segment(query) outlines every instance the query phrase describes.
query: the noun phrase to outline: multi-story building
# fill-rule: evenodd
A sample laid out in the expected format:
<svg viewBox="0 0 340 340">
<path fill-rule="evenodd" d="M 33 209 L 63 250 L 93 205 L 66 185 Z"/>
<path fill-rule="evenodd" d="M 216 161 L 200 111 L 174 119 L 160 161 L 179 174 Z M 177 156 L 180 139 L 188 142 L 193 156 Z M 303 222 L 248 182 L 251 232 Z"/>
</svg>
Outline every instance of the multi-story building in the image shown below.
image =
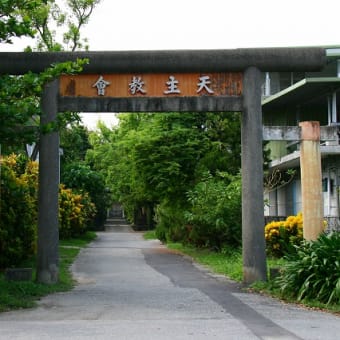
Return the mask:
<svg viewBox="0 0 340 340">
<path fill-rule="evenodd" d="M 263 124 L 267 126 L 297 126 L 302 121 L 319 121 L 321 126 L 330 125 L 339 126 L 339 137 L 340 135 L 340 47 L 326 47 L 327 63 L 322 72 L 288 72 L 284 73 L 276 72 L 265 73 L 263 81 L 263 98 L 262 102 Z M 285 216 L 296 214 L 302 210 L 301 194 L 300 161 L 299 141 L 292 142 L 282 141 L 270 141 L 267 146 L 270 150 L 270 161 L 269 169 L 270 173 L 276 172 L 276 176 L 281 176 L 280 180 L 273 178 L 272 183 L 265 191 L 266 205 L 265 216 Z M 340 177 L 340 148 L 339 141 L 321 141 L 320 149 L 321 153 L 324 216 L 328 221 L 331 228 L 339 226 L 340 206 L 339 199 Z M 295 170 L 295 176 L 286 175 L 288 171 Z"/>
</svg>

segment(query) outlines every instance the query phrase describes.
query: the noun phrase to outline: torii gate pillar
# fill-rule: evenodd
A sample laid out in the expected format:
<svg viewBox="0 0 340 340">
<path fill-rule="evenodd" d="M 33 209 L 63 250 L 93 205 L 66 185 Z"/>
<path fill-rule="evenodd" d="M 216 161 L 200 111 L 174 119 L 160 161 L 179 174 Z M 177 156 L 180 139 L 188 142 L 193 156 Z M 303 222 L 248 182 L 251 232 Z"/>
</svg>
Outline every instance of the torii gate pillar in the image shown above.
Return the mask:
<svg viewBox="0 0 340 340">
<path fill-rule="evenodd" d="M 263 188 L 262 121 L 261 94 L 261 73 L 259 69 L 255 67 L 248 67 L 244 73 L 243 108 L 241 129 L 242 153 L 241 157 L 242 175 L 242 234 L 243 268 L 243 279 L 244 283 L 251 283 L 257 280 L 261 280 L 265 281 L 267 277 L 266 268 L 265 240 L 264 235 L 264 216 L 263 211 L 264 207 Z"/>
<path fill-rule="evenodd" d="M 59 270 L 59 232 L 58 209 L 59 173 L 59 132 L 54 131 L 47 133 L 42 133 L 40 137 L 39 160 L 39 182 L 38 205 L 38 239 L 37 262 L 37 281 L 46 284 L 53 284 L 58 282 Z M 56 121 L 58 108 L 57 101 L 59 88 L 57 79 L 45 86 L 41 104 L 43 113 L 40 120 L 41 127 L 49 123 Z"/>
</svg>

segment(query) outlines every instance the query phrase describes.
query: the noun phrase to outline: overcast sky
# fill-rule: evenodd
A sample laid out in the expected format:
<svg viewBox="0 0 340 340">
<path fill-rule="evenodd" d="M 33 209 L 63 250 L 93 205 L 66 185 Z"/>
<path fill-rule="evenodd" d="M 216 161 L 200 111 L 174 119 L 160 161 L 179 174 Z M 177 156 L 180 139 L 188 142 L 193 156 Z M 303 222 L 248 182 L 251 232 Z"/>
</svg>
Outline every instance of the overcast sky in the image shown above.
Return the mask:
<svg viewBox="0 0 340 340">
<path fill-rule="evenodd" d="M 82 37 L 88 37 L 91 50 L 147 50 L 170 49 L 224 49 L 251 47 L 324 46 L 340 45 L 340 0 L 237 0 L 140 0 L 102 0 L 93 13 L 89 23 L 82 33 Z M 24 47 L 21 39 L 11 46 L 0 46 L 3 51 L 20 51 Z M 102 114 L 100 119 L 105 120 L 109 115 Z"/>
<path fill-rule="evenodd" d="M 302 46 L 327 45 L 340 45 L 340 0 L 232 0 L 101 0 L 100 4 L 95 8 L 88 25 L 83 31 L 82 36 L 89 38 L 90 50 L 140 50 L 163 49 L 210 49 L 214 48 L 225 49 L 243 47 Z M 22 44 L 17 43 L 11 46 L 0 46 L 4 50 L 22 50 Z"/>
<path fill-rule="evenodd" d="M 90 46 L 92 50 L 179 49 L 193 49 L 253 47 L 284 46 L 335 45 L 340 44 L 340 0 L 334 0 L 232 0 L 129 0 L 104 0 L 96 9 L 84 34 L 90 38 Z"/>
</svg>

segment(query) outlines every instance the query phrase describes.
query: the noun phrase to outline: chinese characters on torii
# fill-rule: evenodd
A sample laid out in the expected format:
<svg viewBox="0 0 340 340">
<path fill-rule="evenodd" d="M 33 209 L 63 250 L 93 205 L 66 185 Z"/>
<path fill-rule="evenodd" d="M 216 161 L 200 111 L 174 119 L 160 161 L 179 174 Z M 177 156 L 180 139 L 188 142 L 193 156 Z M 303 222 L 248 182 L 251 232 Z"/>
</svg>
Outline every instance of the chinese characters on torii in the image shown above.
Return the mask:
<svg viewBox="0 0 340 340">
<path fill-rule="evenodd" d="M 104 80 L 103 76 L 100 76 L 96 82 L 96 83 L 91 86 L 93 87 L 97 87 L 97 91 L 99 96 L 104 96 L 105 94 L 105 89 L 109 84 L 110 86 L 110 82 Z"/>
<path fill-rule="evenodd" d="M 144 84 L 145 84 L 141 77 L 135 76 L 134 75 L 130 84 L 129 82 L 129 89 L 131 94 L 134 95 L 139 92 L 145 94 L 146 92 L 147 91 L 143 89 Z"/>
<path fill-rule="evenodd" d="M 135 95 L 139 93 L 142 94 L 146 94 L 147 92 L 145 88 L 145 82 L 143 81 L 141 76 L 133 76 L 130 83 L 128 84 L 128 88 L 131 95 Z M 170 75 L 168 79 L 165 83 L 167 89 L 163 92 L 165 95 L 176 94 L 180 94 L 181 92 L 180 87 L 180 83 L 174 75 Z M 208 94 L 212 94 L 215 92 L 209 86 L 211 83 L 210 76 L 206 75 L 198 77 L 197 89 L 196 93 L 207 92 Z M 101 74 L 98 79 L 92 86 L 97 88 L 98 96 L 104 96 L 106 87 L 110 85 L 111 83 L 105 80 Z"/>
<path fill-rule="evenodd" d="M 170 76 L 169 77 L 169 81 L 166 82 L 168 89 L 167 91 L 164 91 L 164 94 L 170 94 L 175 93 L 179 94 L 180 92 L 180 91 L 178 87 L 179 81 L 172 75 Z"/>
<path fill-rule="evenodd" d="M 200 82 L 196 84 L 199 88 L 198 87 L 197 93 L 199 93 L 204 89 L 209 93 L 211 94 L 215 92 L 207 86 L 211 84 L 210 77 L 208 76 L 201 76 L 199 79 Z"/>
</svg>

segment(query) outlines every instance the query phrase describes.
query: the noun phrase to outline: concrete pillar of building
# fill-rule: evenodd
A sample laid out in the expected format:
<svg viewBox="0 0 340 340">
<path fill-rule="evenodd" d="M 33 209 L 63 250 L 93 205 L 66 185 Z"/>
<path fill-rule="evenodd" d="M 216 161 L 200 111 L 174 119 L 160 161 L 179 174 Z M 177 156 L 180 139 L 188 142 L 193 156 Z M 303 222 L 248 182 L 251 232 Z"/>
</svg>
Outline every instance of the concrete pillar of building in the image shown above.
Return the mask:
<svg viewBox="0 0 340 340">
<path fill-rule="evenodd" d="M 302 201 L 303 227 L 303 235 L 306 240 L 316 240 L 323 230 L 323 206 L 322 183 L 321 161 L 320 146 L 320 127 L 319 122 L 313 121 L 307 121 L 305 122 L 300 122 L 301 134 L 301 153 L 300 157 L 301 179 Z"/>
</svg>

